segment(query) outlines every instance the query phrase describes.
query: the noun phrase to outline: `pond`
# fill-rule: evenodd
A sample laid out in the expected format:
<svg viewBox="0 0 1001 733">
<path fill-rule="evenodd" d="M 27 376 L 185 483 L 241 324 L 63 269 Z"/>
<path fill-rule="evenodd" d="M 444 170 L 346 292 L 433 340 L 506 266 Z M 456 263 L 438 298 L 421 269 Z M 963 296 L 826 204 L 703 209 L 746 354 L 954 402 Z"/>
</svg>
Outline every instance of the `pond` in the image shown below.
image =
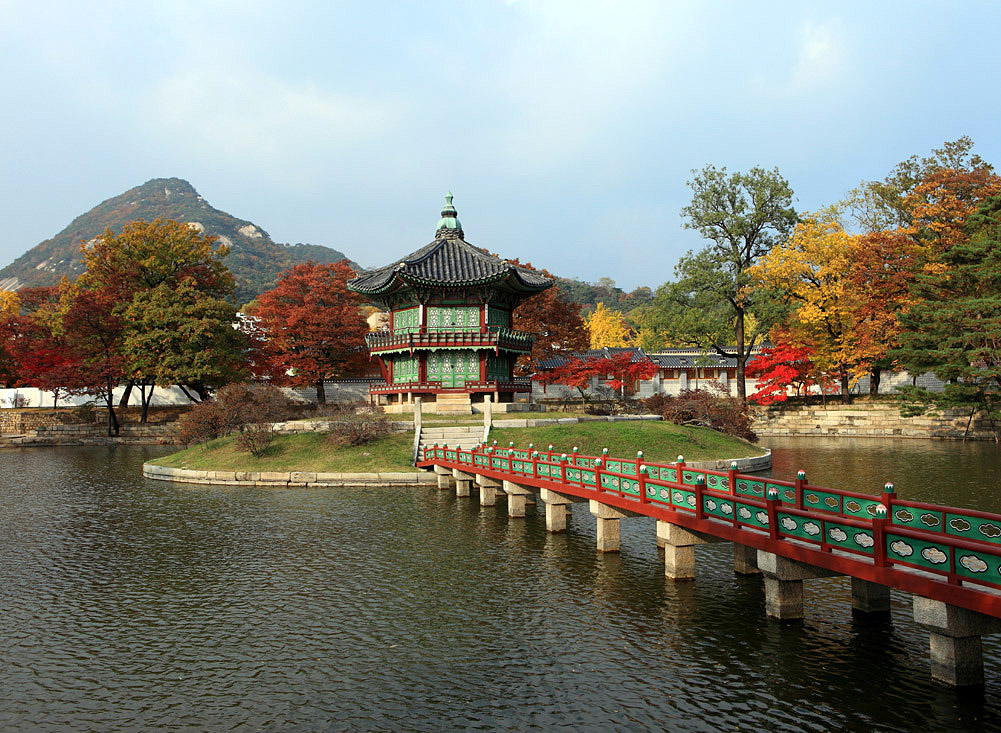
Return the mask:
<svg viewBox="0 0 1001 733">
<path fill-rule="evenodd" d="M 695 582 L 666 581 L 652 519 L 623 521 L 621 555 L 596 554 L 593 520 L 584 506 L 575 506 L 567 534 L 547 535 L 541 506 L 524 520 L 507 520 L 503 502 L 488 508 L 434 489 L 329 489 L 273 490 L 179 485 L 141 479 L 140 464 L 164 449 L 124 447 L 0 451 L 0 727 L 7 729 L 377 729 L 768 730 L 1001 730 L 1001 644 L 985 638 L 987 688 L 977 693 L 938 687 L 928 676 L 927 636 L 912 622 L 909 595 L 894 592 L 891 619 L 852 617 L 848 580 L 839 577 L 806 583 L 806 621 L 787 625 L 765 619 L 762 580 L 733 575 L 730 545 L 699 547 Z M 816 484 L 877 490 L 890 478 L 903 496 L 1001 511 L 999 451 L 993 444 L 773 439 L 775 473 L 789 478 L 801 467 Z"/>
</svg>

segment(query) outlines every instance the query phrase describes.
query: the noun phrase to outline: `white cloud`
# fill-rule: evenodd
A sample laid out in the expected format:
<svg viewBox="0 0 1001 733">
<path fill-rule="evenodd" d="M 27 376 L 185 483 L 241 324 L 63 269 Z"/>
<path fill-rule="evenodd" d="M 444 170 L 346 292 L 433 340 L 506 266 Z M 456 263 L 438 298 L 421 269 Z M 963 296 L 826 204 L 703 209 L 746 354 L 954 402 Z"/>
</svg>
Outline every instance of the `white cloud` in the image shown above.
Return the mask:
<svg viewBox="0 0 1001 733">
<path fill-rule="evenodd" d="M 247 69 L 185 69 L 166 77 L 151 90 L 146 101 L 145 122 L 169 142 L 188 151 L 201 152 L 244 169 L 248 163 L 263 173 L 274 175 L 284 170 L 288 175 L 309 178 L 323 171 L 331 153 L 343 153 L 369 143 L 395 128 L 403 112 L 403 103 L 390 98 L 368 97 L 329 91 L 311 82 L 290 82 Z"/>
<path fill-rule="evenodd" d="M 845 29 L 838 19 L 819 23 L 810 21 L 802 25 L 798 32 L 797 58 L 791 75 L 789 87 L 794 91 L 802 91 L 824 86 L 838 79 L 843 70 L 844 60 Z"/>
</svg>

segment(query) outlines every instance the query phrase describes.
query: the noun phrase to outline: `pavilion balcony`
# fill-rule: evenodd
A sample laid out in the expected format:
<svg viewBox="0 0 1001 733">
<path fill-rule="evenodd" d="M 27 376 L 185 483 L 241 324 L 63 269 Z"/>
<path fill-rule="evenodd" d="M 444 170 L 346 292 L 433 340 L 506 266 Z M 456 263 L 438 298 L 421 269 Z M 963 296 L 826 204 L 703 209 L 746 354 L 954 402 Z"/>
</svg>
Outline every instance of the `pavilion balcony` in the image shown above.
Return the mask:
<svg viewBox="0 0 1001 733">
<path fill-rule="evenodd" d="M 380 394 L 417 393 L 462 392 L 531 392 L 531 380 L 527 378 L 516 378 L 511 380 L 484 380 L 466 381 L 463 387 L 443 387 L 441 381 L 428 381 L 396 382 L 391 384 L 373 383 L 370 387 L 370 393 L 374 395 Z"/>
<path fill-rule="evenodd" d="M 366 335 L 366 341 L 371 353 L 394 351 L 412 351 L 416 349 L 453 348 L 479 348 L 500 349 L 527 353 L 531 351 L 534 338 L 532 334 L 507 328 L 496 328 L 485 332 L 477 331 L 429 330 L 425 332 L 373 332 Z"/>
</svg>

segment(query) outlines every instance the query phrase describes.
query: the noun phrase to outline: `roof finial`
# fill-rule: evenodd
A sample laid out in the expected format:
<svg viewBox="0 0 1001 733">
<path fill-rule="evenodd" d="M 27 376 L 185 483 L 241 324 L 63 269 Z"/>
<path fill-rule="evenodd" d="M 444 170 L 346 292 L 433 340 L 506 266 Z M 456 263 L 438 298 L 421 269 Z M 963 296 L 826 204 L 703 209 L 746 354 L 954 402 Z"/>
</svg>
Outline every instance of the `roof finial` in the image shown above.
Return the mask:
<svg viewBox="0 0 1001 733">
<path fill-rule="evenodd" d="M 446 202 L 441 211 L 441 218 L 438 223 L 436 230 L 436 235 L 443 230 L 453 230 L 460 238 L 463 234 L 461 224 L 458 219 L 456 210 L 452 204 L 453 196 L 450 190 L 445 197 Z"/>
</svg>

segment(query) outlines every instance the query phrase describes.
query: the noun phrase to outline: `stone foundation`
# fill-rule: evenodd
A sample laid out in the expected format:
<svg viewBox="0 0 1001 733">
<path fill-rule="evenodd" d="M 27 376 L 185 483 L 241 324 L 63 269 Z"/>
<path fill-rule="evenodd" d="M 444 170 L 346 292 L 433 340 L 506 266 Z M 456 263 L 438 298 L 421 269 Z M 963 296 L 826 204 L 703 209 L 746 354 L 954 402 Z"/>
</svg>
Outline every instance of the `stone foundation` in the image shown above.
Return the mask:
<svg viewBox="0 0 1001 733">
<path fill-rule="evenodd" d="M 345 473 L 289 472 L 206 471 L 165 467 L 154 464 L 143 464 L 143 474 L 145 478 L 186 483 L 235 486 L 252 486 L 277 488 L 296 487 L 369 487 L 432 486 L 437 484 L 437 474 L 430 472 Z"/>
<path fill-rule="evenodd" d="M 898 437 L 913 438 L 963 439 L 970 413 L 960 410 L 944 410 L 941 414 L 910 417 L 901 417 L 898 403 L 859 402 L 850 405 L 830 404 L 826 407 L 819 405 L 801 405 L 786 407 L 754 407 L 753 429 L 759 437 L 790 436 Z M 994 440 L 988 421 L 975 418 L 970 427 L 968 439 Z"/>
</svg>

